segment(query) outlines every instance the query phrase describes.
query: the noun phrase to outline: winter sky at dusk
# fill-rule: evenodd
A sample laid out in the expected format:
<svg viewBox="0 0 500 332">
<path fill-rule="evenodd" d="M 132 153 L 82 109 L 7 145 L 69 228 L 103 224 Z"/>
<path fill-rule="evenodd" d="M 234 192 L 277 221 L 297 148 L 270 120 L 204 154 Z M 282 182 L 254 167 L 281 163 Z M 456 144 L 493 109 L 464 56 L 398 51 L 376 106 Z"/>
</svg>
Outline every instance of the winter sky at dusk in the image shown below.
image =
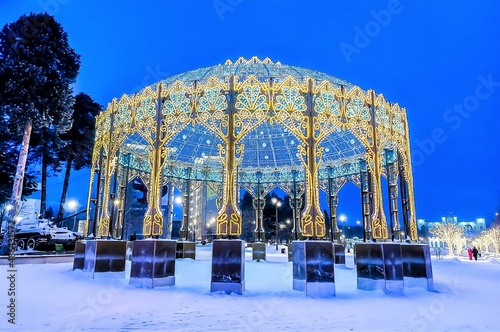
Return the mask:
<svg viewBox="0 0 500 332">
<path fill-rule="evenodd" d="M 82 66 L 74 91 L 87 93 L 103 106 L 124 93 L 132 93 L 165 77 L 193 69 L 224 63 L 226 59 L 249 58 L 254 55 L 291 65 L 308 68 L 333 75 L 366 89 L 372 89 L 406 108 L 409 120 L 417 217 L 434 220 L 451 212 L 462 220 L 485 217 L 489 223 L 500 210 L 500 137 L 498 129 L 500 122 L 500 2 L 496 0 L 484 1 L 420 1 L 399 0 L 369 1 L 215 0 L 143 1 L 49 0 L 30 1 L 2 0 L 0 6 L 0 25 L 13 22 L 23 14 L 46 11 L 55 17 L 68 34 L 70 44 L 81 57 Z M 88 171 L 72 174 L 68 198 L 75 197 L 83 204 L 87 199 Z M 58 204 L 63 174 L 49 182 L 49 204 Z M 353 213 L 360 213 L 357 201 Z M 358 200 L 359 194 L 348 196 Z"/>
</svg>

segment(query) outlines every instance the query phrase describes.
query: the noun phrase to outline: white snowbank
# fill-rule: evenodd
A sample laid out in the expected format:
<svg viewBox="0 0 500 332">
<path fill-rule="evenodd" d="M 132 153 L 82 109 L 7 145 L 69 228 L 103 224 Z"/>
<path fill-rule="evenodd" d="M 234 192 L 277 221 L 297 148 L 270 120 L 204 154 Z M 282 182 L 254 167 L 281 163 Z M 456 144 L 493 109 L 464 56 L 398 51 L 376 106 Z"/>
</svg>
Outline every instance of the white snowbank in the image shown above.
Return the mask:
<svg viewBox="0 0 500 332">
<path fill-rule="evenodd" d="M 210 293 L 211 247 L 197 247 L 197 260 L 181 259 L 176 261 L 176 286 L 150 289 L 128 286 L 121 273 L 106 273 L 92 280 L 89 273 L 72 270 L 72 264 L 17 265 L 17 312 L 15 327 L 7 323 L 8 317 L 1 311 L 0 330 L 19 331 L 105 331 L 299 331 L 493 331 L 498 329 L 500 313 L 500 266 L 481 258 L 478 262 L 459 259 L 445 259 L 433 262 L 435 293 L 418 288 L 406 288 L 404 296 L 389 296 L 380 291 L 364 291 L 356 289 L 356 271 L 350 268 L 336 265 L 336 298 L 309 298 L 302 292 L 292 290 L 292 265 L 283 254 L 276 253 L 273 247 L 268 247 L 268 261 L 252 262 L 248 249 L 245 270 L 246 290 L 243 295 Z M 8 299 L 6 287 L 2 280 L 0 292 L 0 307 L 5 312 Z M 0 266 L 1 278 L 5 280 L 7 266 Z M 352 263 L 352 255 L 347 254 L 347 261 Z"/>
</svg>

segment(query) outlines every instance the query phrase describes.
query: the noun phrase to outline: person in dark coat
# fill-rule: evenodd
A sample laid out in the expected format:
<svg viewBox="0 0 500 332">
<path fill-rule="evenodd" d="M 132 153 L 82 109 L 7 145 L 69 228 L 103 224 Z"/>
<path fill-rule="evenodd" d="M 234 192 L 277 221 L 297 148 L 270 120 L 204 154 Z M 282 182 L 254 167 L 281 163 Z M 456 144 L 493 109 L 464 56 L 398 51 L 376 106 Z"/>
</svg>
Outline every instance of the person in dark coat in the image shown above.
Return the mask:
<svg viewBox="0 0 500 332">
<path fill-rule="evenodd" d="M 137 236 L 135 232 L 130 236 L 130 241 L 135 241 L 137 238 Z"/>
<path fill-rule="evenodd" d="M 478 251 L 476 247 L 474 246 L 472 250 L 473 258 L 474 256 L 475 261 L 477 261 L 478 253 Z"/>
</svg>

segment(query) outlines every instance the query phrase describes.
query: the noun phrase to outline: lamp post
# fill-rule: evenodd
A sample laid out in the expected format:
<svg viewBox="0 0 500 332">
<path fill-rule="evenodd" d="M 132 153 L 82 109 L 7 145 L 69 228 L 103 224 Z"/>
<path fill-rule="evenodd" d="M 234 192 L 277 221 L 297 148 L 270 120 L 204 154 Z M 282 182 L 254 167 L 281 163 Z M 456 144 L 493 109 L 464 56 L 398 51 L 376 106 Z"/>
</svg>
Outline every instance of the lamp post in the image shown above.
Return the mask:
<svg viewBox="0 0 500 332">
<path fill-rule="evenodd" d="M 343 229 L 344 237 L 346 238 L 345 226 L 346 224 L 347 218 L 346 216 L 342 214 L 342 215 L 339 216 L 339 220 L 341 221 L 343 225 Z"/>
<path fill-rule="evenodd" d="M 281 203 L 278 199 L 273 197 L 271 201 L 272 203 L 275 207 L 275 218 L 276 236 L 276 249 L 277 253 L 279 249 L 278 247 L 279 231 L 278 212 L 278 208 L 281 207 Z"/>
<path fill-rule="evenodd" d="M 286 236 L 286 243 L 288 244 L 291 237 L 290 232 L 289 226 L 291 223 L 290 219 L 287 219 L 286 222 L 287 226 L 286 224 L 286 231 L 287 229 Z"/>
<path fill-rule="evenodd" d="M 116 198 L 115 198 L 113 202 L 114 206 L 113 207 L 113 211 L 118 209 L 117 214 L 118 214 L 116 218 L 118 220 L 114 221 L 113 222 L 113 227 L 111 230 L 112 238 L 114 234 L 114 232 L 116 237 L 118 236 L 117 232 L 120 220 L 120 213 L 121 215 L 120 208 L 120 199 Z M 75 217 L 76 219 L 76 216 Z"/>
<path fill-rule="evenodd" d="M 77 205 L 78 205 L 76 201 L 74 200 L 69 200 L 67 204 L 69 208 L 73 210 L 74 214 L 74 217 L 72 230 L 74 231 L 76 222 L 76 213 Z"/>
</svg>

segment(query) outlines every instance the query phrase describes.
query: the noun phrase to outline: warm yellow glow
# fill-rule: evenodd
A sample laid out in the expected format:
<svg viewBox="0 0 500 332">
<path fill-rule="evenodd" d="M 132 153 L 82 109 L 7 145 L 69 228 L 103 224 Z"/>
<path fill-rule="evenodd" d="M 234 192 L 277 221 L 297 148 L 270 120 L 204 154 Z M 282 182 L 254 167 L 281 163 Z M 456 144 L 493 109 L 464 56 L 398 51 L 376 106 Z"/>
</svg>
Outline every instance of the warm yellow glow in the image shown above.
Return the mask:
<svg viewBox="0 0 500 332">
<path fill-rule="evenodd" d="M 161 235 L 163 223 L 161 208 L 161 189 L 164 181 L 162 171 L 168 158 L 168 142 L 188 125 L 199 125 L 210 131 L 220 139 L 219 158 L 223 166 L 221 207 L 216 219 L 218 236 L 237 236 L 241 234 L 242 220 L 237 201 L 237 171 L 242 162 L 245 148 L 241 142 L 245 136 L 263 123 L 276 123 L 297 137 L 298 156 L 304 168 L 305 198 L 299 228 L 304 236 L 318 238 L 325 237 L 325 221 L 320 205 L 319 190 L 322 185 L 318 177 L 323 157 L 321 142 L 337 130 L 348 131 L 366 148 L 366 160 L 371 176 L 371 185 L 373 189 L 373 210 L 367 221 L 374 238 L 388 238 L 387 223 L 384 216 L 381 183 L 382 171 L 381 148 L 392 145 L 401 157 L 402 174 L 408 186 L 410 228 L 409 233 L 412 239 L 417 239 L 408 124 L 405 109 L 396 104 L 388 102 L 383 95 L 370 90 L 366 91 L 356 87 L 349 88 L 308 78 L 299 81 L 291 76 L 282 77 L 276 82 L 252 75 L 242 80 L 232 76 L 223 81 L 217 76 L 207 77 L 205 81 L 195 83 L 176 81 L 167 86 L 161 83 L 156 86 L 147 87 L 137 95 L 124 96 L 109 103 L 107 109 L 96 118 L 96 135 L 92 161 L 91 179 L 87 207 L 89 207 L 95 171 L 99 169 L 102 182 L 102 199 L 98 213 L 98 236 L 107 236 L 109 232 L 111 206 L 121 204 L 109 197 L 114 171 L 123 172 L 123 166 L 118 159 L 120 148 L 129 135 L 137 134 L 147 143 L 148 157 L 146 161 L 151 171 L 147 174 L 138 174 L 148 187 L 148 209 L 144 217 L 144 236 Z M 234 64 L 274 63 L 268 58 L 262 60 L 255 57 L 248 60 L 240 57 Z M 271 202 L 277 209 L 283 203 L 274 197 Z M 182 197 L 176 197 L 174 202 L 182 205 Z M 68 208 L 77 209 L 78 202 L 71 206 L 68 201 Z M 345 224 L 348 218 L 340 216 L 339 220 Z M 228 60 L 226 66 L 234 63 Z"/>
</svg>

